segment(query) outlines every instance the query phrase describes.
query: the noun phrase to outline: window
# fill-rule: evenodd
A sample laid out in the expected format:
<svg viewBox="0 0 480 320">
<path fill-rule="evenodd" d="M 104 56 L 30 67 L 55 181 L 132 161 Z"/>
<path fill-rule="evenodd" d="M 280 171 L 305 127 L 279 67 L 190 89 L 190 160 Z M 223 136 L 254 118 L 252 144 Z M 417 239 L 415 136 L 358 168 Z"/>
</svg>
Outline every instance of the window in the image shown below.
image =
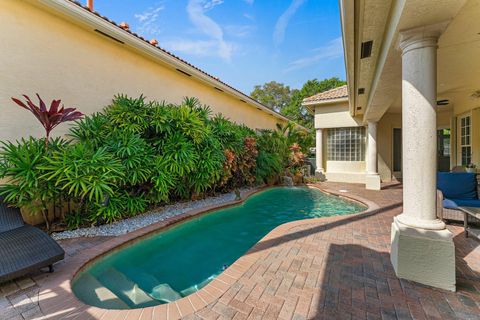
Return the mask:
<svg viewBox="0 0 480 320">
<path fill-rule="evenodd" d="M 470 115 L 460 117 L 460 128 L 459 126 L 460 132 L 460 149 L 461 165 L 467 165 L 471 163 L 471 155 L 472 151 L 471 142 L 471 119 Z"/>
<path fill-rule="evenodd" d="M 352 127 L 350 128 L 336 128 L 328 129 L 327 150 L 327 160 L 332 161 L 365 161 L 365 149 L 366 131 L 364 127 Z"/>
</svg>

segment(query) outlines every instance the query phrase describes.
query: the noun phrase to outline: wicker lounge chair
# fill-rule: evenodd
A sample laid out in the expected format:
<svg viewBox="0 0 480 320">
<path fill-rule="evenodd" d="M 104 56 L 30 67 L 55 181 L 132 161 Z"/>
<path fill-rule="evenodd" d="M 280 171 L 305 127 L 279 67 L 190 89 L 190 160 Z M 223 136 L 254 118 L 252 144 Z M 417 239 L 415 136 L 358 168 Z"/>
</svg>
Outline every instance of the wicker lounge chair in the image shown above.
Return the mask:
<svg viewBox="0 0 480 320">
<path fill-rule="evenodd" d="M 464 206 L 469 207 L 480 207 L 479 190 L 479 186 L 477 178 L 474 173 L 460 172 L 458 171 L 449 173 L 443 172 L 437 174 L 437 185 L 439 196 L 438 202 L 441 206 L 442 210 L 437 213 L 438 217 L 444 221 L 463 222 L 464 218 L 464 214 L 458 207 Z M 469 219 L 475 224 L 480 224 L 480 220 L 472 217 Z"/>
<path fill-rule="evenodd" d="M 41 230 L 35 227 L 25 224 L 23 220 L 19 209 L 9 207 L 0 199 L 0 283 L 19 277 L 41 268 L 48 267 L 50 272 L 53 272 L 53 264 L 58 261 L 63 260 L 65 252 L 54 240 Z"/>
</svg>

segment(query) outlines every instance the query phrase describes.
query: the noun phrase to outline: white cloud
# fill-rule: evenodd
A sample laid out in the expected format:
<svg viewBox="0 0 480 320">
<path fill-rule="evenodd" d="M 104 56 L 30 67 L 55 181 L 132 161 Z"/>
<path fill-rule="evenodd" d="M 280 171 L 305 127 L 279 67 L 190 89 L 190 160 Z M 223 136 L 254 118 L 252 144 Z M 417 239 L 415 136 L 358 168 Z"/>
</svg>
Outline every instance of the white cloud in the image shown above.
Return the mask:
<svg viewBox="0 0 480 320">
<path fill-rule="evenodd" d="M 199 2 L 203 2 L 203 7 L 205 10 L 209 10 L 215 7 L 216 6 L 223 4 L 224 0 L 204 0 L 202 1 L 196 1 Z"/>
<path fill-rule="evenodd" d="M 151 7 L 141 13 L 134 14 L 135 20 L 136 18 L 139 23 L 137 30 L 138 33 L 143 35 L 152 36 L 158 35 L 160 32 L 160 28 L 157 22 L 158 17 L 160 12 L 164 9 L 164 5 L 160 5 L 155 7 Z"/>
<path fill-rule="evenodd" d="M 279 18 L 276 23 L 273 36 L 274 44 L 277 45 L 281 44 L 284 40 L 285 36 L 285 31 L 288 25 L 290 20 L 296 12 L 298 9 L 306 0 L 293 0 L 290 5 L 287 9 Z"/>
<path fill-rule="evenodd" d="M 247 19 L 253 21 L 255 20 L 255 16 L 252 15 L 247 13 L 244 13 L 243 16 Z"/>
<path fill-rule="evenodd" d="M 217 55 L 226 61 L 230 61 L 233 51 L 234 45 L 224 40 L 224 34 L 221 26 L 205 14 L 205 12 L 223 3 L 223 0 L 189 0 L 187 7 L 187 12 L 190 20 L 197 29 L 199 31 L 211 39 L 207 40 L 180 40 L 169 43 L 174 47 L 178 47 L 177 51 L 184 51 L 188 53 L 204 52 L 206 47 L 212 50 Z M 192 51 L 186 50 L 189 46 Z"/>
<path fill-rule="evenodd" d="M 313 54 L 309 56 L 298 59 L 289 63 L 287 68 L 283 71 L 287 72 L 305 68 L 319 63 L 323 60 L 333 59 L 343 56 L 343 51 L 342 38 L 338 37 L 328 42 L 327 45 L 317 48 L 311 51 Z"/>
<path fill-rule="evenodd" d="M 226 33 L 232 36 L 239 38 L 243 38 L 248 36 L 252 34 L 256 29 L 256 27 L 252 25 L 228 25 L 224 27 Z"/>
<path fill-rule="evenodd" d="M 212 51 L 217 49 L 218 43 L 213 40 L 198 40 L 178 39 L 168 41 L 161 43 L 168 49 L 173 51 L 184 52 L 195 55 L 205 56 L 210 55 Z"/>
</svg>

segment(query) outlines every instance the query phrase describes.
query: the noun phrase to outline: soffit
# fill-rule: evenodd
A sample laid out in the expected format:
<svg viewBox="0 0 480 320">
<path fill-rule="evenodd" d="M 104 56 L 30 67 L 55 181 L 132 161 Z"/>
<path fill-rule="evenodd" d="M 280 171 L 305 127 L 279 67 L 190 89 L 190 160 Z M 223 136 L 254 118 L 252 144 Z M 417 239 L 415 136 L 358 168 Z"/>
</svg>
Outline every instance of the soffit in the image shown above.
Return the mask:
<svg viewBox="0 0 480 320">
<path fill-rule="evenodd" d="M 441 57 L 442 47 L 447 47 L 449 42 L 444 42 L 443 38 L 450 28 L 456 24 L 471 24 L 474 14 L 467 18 L 459 15 L 459 12 L 467 1 L 460 0 L 456 1 L 442 0 L 406 0 L 399 18 L 392 41 L 388 47 L 384 47 L 383 50 L 387 50 L 385 63 L 380 71 L 377 67 L 376 74 L 378 79 L 375 91 L 370 93 L 370 102 L 367 106 L 367 110 L 363 120 L 379 120 L 386 111 L 393 112 L 400 112 L 401 104 L 401 59 L 400 52 L 397 48 L 398 42 L 398 31 L 404 30 L 445 21 L 452 20 L 445 33 L 439 40 L 439 80 L 443 71 L 442 66 L 446 63 L 441 61 L 449 61 L 449 57 Z M 451 39 L 464 39 L 463 35 L 459 34 L 461 29 L 465 31 L 463 27 L 457 26 L 458 31 L 452 32 Z M 469 4 L 474 2 L 478 4 L 479 0 L 470 0 Z M 459 21 L 455 22 L 458 13 Z M 392 18 L 392 11 L 390 15 Z"/>
</svg>

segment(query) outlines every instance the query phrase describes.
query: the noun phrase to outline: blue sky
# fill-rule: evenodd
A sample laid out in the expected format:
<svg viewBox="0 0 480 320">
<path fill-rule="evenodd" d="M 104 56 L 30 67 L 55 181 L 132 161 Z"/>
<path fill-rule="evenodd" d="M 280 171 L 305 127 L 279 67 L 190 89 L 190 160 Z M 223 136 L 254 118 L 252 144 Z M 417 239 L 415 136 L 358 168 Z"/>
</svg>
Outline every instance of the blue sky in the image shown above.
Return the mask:
<svg viewBox="0 0 480 320">
<path fill-rule="evenodd" d="M 342 47 L 338 0 L 114 0 L 95 0 L 95 10 L 119 23 L 125 21 L 129 23 L 131 29 L 148 39 L 154 38 L 158 40 L 160 46 L 172 52 L 223 81 L 248 94 L 252 91 L 254 85 L 273 80 L 284 83 L 293 88 L 299 88 L 307 80 L 316 78 L 321 79 L 334 76 L 344 79 L 345 74 Z"/>
</svg>

